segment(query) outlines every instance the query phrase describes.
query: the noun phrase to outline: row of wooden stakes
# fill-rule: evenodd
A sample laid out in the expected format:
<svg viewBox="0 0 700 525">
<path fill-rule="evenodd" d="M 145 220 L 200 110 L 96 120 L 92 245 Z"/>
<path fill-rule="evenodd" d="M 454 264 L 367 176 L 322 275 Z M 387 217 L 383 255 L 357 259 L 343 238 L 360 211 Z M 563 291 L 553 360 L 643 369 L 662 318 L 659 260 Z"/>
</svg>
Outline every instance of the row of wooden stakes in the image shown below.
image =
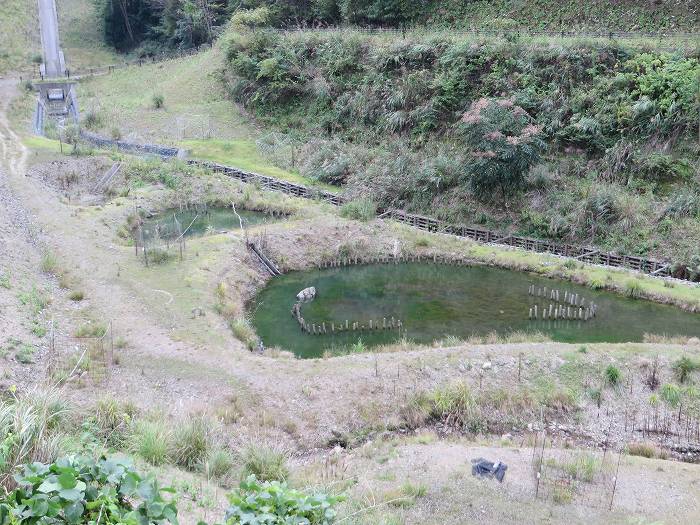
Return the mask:
<svg viewBox="0 0 700 525">
<path fill-rule="evenodd" d="M 325 268 L 331 268 L 358 265 L 381 264 L 394 264 L 416 262 L 431 262 L 436 264 L 440 264 L 460 266 L 471 266 L 473 261 L 465 257 L 452 257 L 444 255 L 432 254 L 420 254 L 418 255 L 376 256 L 368 257 L 346 257 L 320 262 L 317 267 L 320 269 Z"/>
<path fill-rule="evenodd" d="M 529 295 L 537 297 L 542 297 L 559 304 L 568 305 L 574 307 L 586 307 L 586 300 L 583 296 L 579 296 L 579 294 L 566 291 L 562 294 L 559 289 L 549 289 L 546 287 L 537 287 L 533 284 L 529 286 L 528 293 Z M 588 305 L 594 306 L 592 302 Z"/>
<path fill-rule="evenodd" d="M 307 323 L 300 313 L 301 303 L 297 301 L 292 308 L 292 315 L 297 321 L 302 331 L 310 334 L 317 335 L 340 332 L 359 331 L 393 330 L 403 328 L 402 320 L 393 318 L 383 318 L 381 322 L 370 319 L 368 323 L 347 320 L 338 324 L 334 322 L 323 322 L 319 324 L 311 323 Z"/>
<path fill-rule="evenodd" d="M 528 317 L 531 320 L 575 320 L 588 321 L 594 318 L 597 312 L 597 306 L 593 304 L 586 307 L 579 307 L 565 306 L 561 304 L 557 305 L 550 303 L 548 308 L 545 306 L 540 312 L 537 304 L 530 306 Z"/>
</svg>

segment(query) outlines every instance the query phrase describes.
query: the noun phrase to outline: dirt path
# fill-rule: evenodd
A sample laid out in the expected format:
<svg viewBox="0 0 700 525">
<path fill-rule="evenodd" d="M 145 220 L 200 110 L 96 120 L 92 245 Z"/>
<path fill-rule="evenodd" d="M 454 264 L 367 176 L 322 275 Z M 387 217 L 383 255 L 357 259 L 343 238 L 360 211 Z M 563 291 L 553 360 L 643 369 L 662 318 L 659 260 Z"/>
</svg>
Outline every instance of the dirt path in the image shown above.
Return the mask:
<svg viewBox="0 0 700 525">
<path fill-rule="evenodd" d="M 17 83 L 15 79 L 0 79 L 0 164 L 0 346 L 4 359 L 0 360 L 0 369 L 3 379 L 0 386 L 8 387 L 14 385 L 21 387 L 34 383 L 43 377 L 41 358 L 46 349 L 43 341 L 32 332 L 32 327 L 44 325 L 46 320 L 42 315 L 29 312 L 22 295 L 34 290 L 42 294 L 51 289 L 53 284 L 38 270 L 41 253 L 41 237 L 29 214 L 9 185 L 9 176 L 13 174 L 23 174 L 26 168 L 28 152 L 8 123 L 6 111 L 10 98 L 4 94 L 13 94 Z"/>
</svg>

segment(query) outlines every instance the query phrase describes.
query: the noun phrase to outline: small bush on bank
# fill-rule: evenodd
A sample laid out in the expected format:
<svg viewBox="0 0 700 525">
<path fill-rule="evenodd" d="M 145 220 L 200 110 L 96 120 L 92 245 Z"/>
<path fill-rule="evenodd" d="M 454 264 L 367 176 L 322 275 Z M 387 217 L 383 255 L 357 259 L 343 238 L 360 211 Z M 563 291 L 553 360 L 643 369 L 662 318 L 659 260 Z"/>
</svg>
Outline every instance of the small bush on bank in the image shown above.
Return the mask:
<svg viewBox="0 0 700 525">
<path fill-rule="evenodd" d="M 695 361 L 690 358 L 686 356 L 684 356 L 677 360 L 673 365 L 673 370 L 676 377 L 680 383 L 685 383 L 691 376 L 695 371 L 700 369 L 700 362 Z"/>
<path fill-rule="evenodd" d="M 101 323 L 97 322 L 88 322 L 81 325 L 75 330 L 74 335 L 77 338 L 98 338 L 104 336 L 107 331 L 107 326 Z"/>
<path fill-rule="evenodd" d="M 164 107 L 164 96 L 161 94 L 154 94 L 151 99 L 152 107 L 155 109 L 160 109 Z"/>
<path fill-rule="evenodd" d="M 72 291 L 69 295 L 69 299 L 72 301 L 78 302 L 83 300 L 84 298 L 84 292 L 79 290 L 74 290 L 76 291 Z"/>
<path fill-rule="evenodd" d="M 234 464 L 232 455 L 226 450 L 222 448 L 212 448 L 209 452 L 204 465 L 204 472 L 209 479 L 221 479 L 226 478 L 233 468 Z"/>
<path fill-rule="evenodd" d="M 154 421 L 142 420 L 137 423 L 131 438 L 131 451 L 137 454 L 150 464 L 157 466 L 164 464 L 168 461 L 171 448 L 171 443 L 172 437 L 165 424 L 161 421 Z"/>
<path fill-rule="evenodd" d="M 189 470 L 193 470 L 203 464 L 207 457 L 211 446 L 211 438 L 209 429 L 211 425 L 211 422 L 202 417 L 196 417 L 191 419 L 187 422 L 178 426 L 173 435 L 172 440 L 172 456 L 175 463 L 180 466 Z"/>
<path fill-rule="evenodd" d="M 161 248 L 150 248 L 147 253 L 148 261 L 153 264 L 157 265 L 161 265 L 166 263 L 170 261 L 173 257 L 171 253 L 165 249 Z"/>
<path fill-rule="evenodd" d="M 376 215 L 376 204 L 370 199 L 363 198 L 346 203 L 341 207 L 340 212 L 341 217 L 365 222 L 373 219 Z"/>
<path fill-rule="evenodd" d="M 110 397 L 101 399 L 96 403 L 92 419 L 95 429 L 95 434 L 108 445 L 117 448 L 121 448 L 127 445 L 133 419 L 136 414 L 137 410 L 135 406 L 129 402 L 120 402 Z"/>
<path fill-rule="evenodd" d="M 58 267 L 58 262 L 54 254 L 50 251 L 46 251 L 42 254 L 40 266 L 42 272 L 50 274 L 56 274 Z"/>
<path fill-rule="evenodd" d="M 641 296 L 643 291 L 643 287 L 639 281 L 635 279 L 630 279 L 625 284 L 624 292 L 627 297 L 633 298 L 637 298 Z"/>
<path fill-rule="evenodd" d="M 282 481 L 286 480 L 289 474 L 285 454 L 266 445 L 249 444 L 244 450 L 242 454 L 243 466 L 243 476 L 247 478 L 251 475 L 262 481 Z"/>
<path fill-rule="evenodd" d="M 84 115 L 82 121 L 83 126 L 89 130 L 98 130 L 102 125 L 102 118 L 100 114 L 94 109 L 89 109 Z"/>
<path fill-rule="evenodd" d="M 258 340 L 257 335 L 247 319 L 240 317 L 230 321 L 229 325 L 235 337 L 245 344 L 250 351 L 254 350 Z"/>
<path fill-rule="evenodd" d="M 55 391 L 35 391 L 16 399 L 0 401 L 0 436 L 4 437 L 0 444 L 2 452 L 0 466 L 0 485 L 11 491 L 15 484 L 12 476 L 20 465 L 25 463 L 54 461 L 60 451 L 60 424 L 68 413 L 68 409 Z"/>
<path fill-rule="evenodd" d="M 622 375 L 619 369 L 613 365 L 608 365 L 604 372 L 604 376 L 607 383 L 611 386 L 617 386 L 621 381 Z"/>
<path fill-rule="evenodd" d="M 638 443 L 629 443 L 627 446 L 628 455 L 649 458 L 667 459 L 668 453 L 654 444 L 649 442 L 642 442 Z"/>
</svg>

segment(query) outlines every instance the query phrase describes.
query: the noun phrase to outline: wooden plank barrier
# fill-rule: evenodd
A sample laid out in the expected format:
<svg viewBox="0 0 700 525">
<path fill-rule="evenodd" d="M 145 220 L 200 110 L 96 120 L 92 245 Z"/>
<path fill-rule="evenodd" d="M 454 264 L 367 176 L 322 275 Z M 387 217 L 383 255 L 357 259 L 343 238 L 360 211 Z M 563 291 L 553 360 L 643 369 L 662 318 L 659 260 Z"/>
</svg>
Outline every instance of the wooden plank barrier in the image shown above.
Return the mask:
<svg viewBox="0 0 700 525">
<path fill-rule="evenodd" d="M 661 261 L 633 256 L 599 252 L 595 248 L 556 243 L 546 240 L 504 234 L 485 229 L 445 222 L 434 218 L 394 209 L 380 209 L 376 212 L 383 218 L 388 218 L 431 233 L 442 233 L 470 239 L 479 242 L 510 246 L 529 251 L 548 253 L 559 256 L 577 258 L 583 262 L 618 267 L 624 267 L 659 276 L 671 276 L 671 264 L 667 261 Z M 186 163 L 227 175 L 247 183 L 259 184 L 263 188 L 303 198 L 320 200 L 339 207 L 348 201 L 342 196 L 327 191 L 314 189 L 301 185 L 207 161 L 189 159 Z"/>
</svg>

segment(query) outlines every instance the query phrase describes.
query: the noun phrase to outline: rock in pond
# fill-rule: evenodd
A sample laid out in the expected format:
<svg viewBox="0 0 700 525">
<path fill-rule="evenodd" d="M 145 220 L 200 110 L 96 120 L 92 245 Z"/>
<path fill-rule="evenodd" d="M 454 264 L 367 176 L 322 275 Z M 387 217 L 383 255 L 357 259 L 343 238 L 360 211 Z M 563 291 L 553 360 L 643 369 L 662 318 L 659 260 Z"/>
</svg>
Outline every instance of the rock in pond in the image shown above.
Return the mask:
<svg viewBox="0 0 700 525">
<path fill-rule="evenodd" d="M 300 291 L 296 296 L 299 301 L 306 302 L 310 301 L 314 299 L 316 295 L 316 291 L 315 287 L 309 287 Z"/>
</svg>

